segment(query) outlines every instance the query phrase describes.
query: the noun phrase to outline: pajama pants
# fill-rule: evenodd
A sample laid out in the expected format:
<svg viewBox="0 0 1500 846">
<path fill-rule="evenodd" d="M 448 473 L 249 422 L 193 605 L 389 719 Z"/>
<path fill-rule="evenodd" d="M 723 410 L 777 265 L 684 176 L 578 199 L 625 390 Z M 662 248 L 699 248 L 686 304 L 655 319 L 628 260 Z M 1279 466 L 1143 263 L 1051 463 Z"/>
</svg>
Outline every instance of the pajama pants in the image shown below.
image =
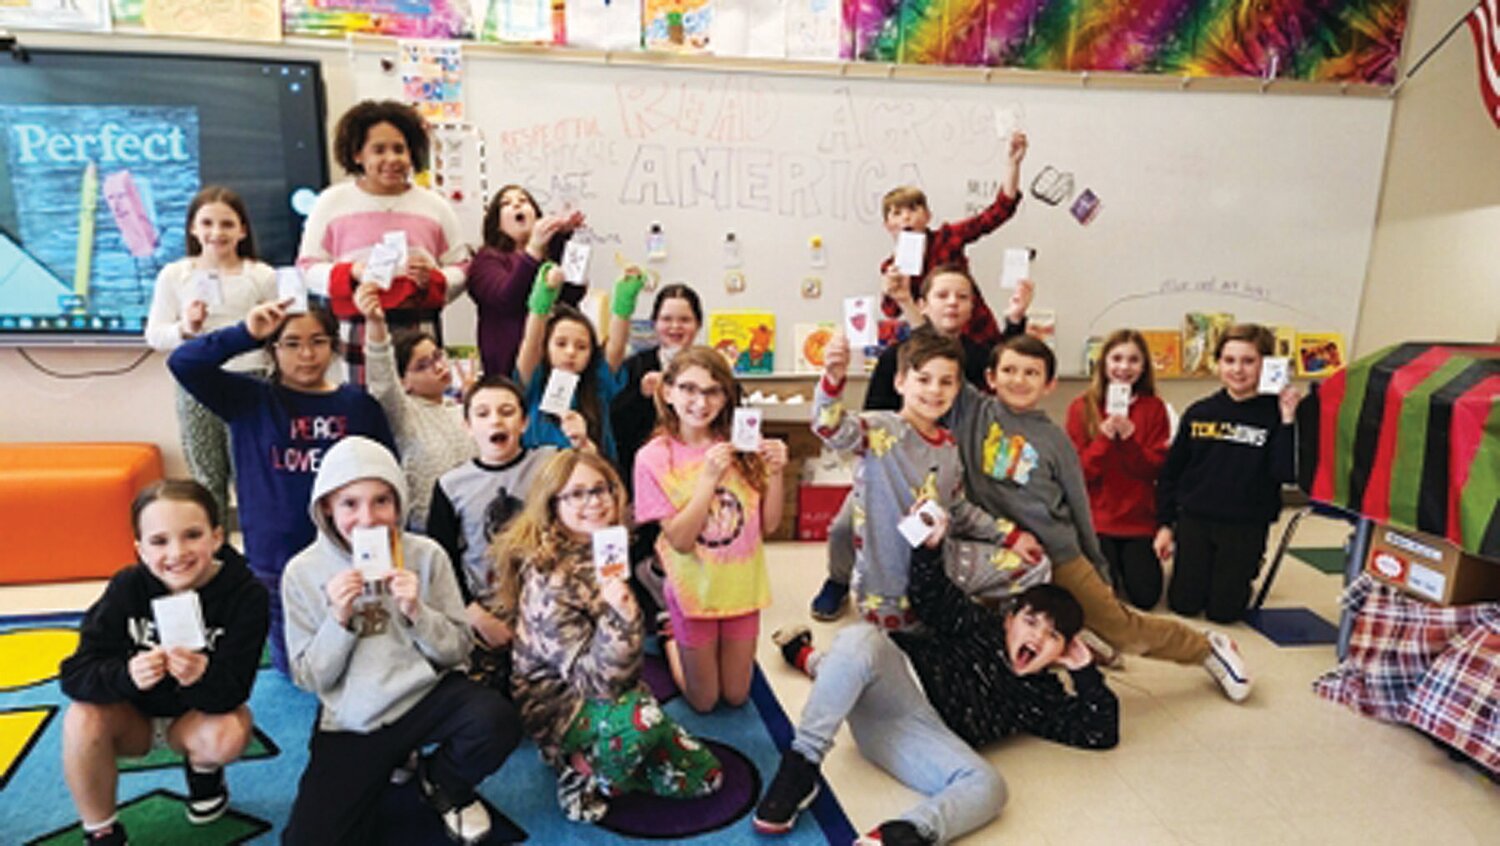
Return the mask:
<svg viewBox="0 0 1500 846">
<path fill-rule="evenodd" d="M 717 757 L 668 717 L 649 692 L 637 688 L 612 701 L 587 699 L 563 736 L 561 749 L 567 757 L 578 751 L 589 764 L 600 791 L 608 795 L 642 792 L 670 798 L 700 797 L 716 791 L 722 782 L 722 771 Z"/>
</svg>

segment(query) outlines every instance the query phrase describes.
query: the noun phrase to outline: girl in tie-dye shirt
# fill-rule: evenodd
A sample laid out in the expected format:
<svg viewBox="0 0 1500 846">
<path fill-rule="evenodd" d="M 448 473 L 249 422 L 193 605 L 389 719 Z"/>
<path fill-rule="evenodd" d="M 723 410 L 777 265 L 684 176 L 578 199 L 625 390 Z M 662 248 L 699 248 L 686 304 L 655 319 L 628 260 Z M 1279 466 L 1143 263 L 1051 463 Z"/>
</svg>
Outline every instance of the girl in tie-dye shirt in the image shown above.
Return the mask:
<svg viewBox="0 0 1500 846">
<path fill-rule="evenodd" d="M 661 521 L 657 550 L 667 570 L 666 596 L 673 637 L 666 650 L 677 682 L 691 706 L 702 713 L 711 710 L 721 699 L 733 707 L 748 699 L 760 610 L 770 604 L 769 582 L 764 564 L 763 535 L 781 521 L 786 444 L 765 438 L 756 452 L 736 452 L 730 440 L 734 413 L 741 391 L 723 357 L 713 349 L 697 346 L 679 352 L 665 372 L 656 397 L 659 424 L 656 435 L 635 457 L 636 522 Z"/>
</svg>

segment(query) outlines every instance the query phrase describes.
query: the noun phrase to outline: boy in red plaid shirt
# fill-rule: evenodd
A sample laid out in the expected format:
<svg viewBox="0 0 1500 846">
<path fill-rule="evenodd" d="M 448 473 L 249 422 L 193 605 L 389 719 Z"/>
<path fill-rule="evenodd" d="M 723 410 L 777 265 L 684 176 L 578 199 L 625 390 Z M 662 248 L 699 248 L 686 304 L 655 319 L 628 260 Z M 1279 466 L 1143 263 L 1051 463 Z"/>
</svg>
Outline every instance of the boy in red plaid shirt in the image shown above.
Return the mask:
<svg viewBox="0 0 1500 846">
<path fill-rule="evenodd" d="M 932 217 L 923 191 L 907 185 L 891 190 L 881 199 L 884 224 L 894 241 L 902 231 L 925 232 L 927 236 L 923 271 L 945 264 L 955 264 L 967 271 L 969 265 L 963 250 L 968 244 L 993 231 L 1012 216 L 1021 198 L 1019 186 L 1020 165 L 1027 151 L 1027 136 L 1019 130 L 1010 136 L 1006 167 L 999 191 L 993 203 L 977 215 L 955 222 L 944 223 L 935 230 L 929 229 Z M 923 276 L 906 276 L 897 269 L 892 255 L 880 265 L 884 280 L 883 313 L 889 318 L 910 317 L 916 312 L 915 302 Z M 1002 340 L 1001 328 L 976 287 L 973 316 L 962 334 L 967 340 L 990 347 Z"/>
</svg>

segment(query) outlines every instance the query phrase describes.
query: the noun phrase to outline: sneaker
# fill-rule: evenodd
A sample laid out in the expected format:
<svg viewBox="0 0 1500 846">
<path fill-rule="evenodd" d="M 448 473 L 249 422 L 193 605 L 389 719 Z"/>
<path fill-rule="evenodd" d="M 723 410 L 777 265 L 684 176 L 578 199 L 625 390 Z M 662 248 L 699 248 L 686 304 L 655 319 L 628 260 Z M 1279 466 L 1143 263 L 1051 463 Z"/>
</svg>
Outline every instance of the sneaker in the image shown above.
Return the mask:
<svg viewBox="0 0 1500 846">
<path fill-rule="evenodd" d="M 207 773 L 196 772 L 186 761 L 184 765 L 189 795 L 186 805 L 186 816 L 189 822 L 196 825 L 202 825 L 212 822 L 222 816 L 227 808 L 229 798 L 222 767 Z"/>
<path fill-rule="evenodd" d="M 418 764 L 418 751 L 412 750 L 404 761 L 391 771 L 389 778 L 389 784 L 396 786 L 406 785 L 416 773 Z"/>
<path fill-rule="evenodd" d="M 83 841 L 86 846 L 128 846 L 128 836 L 122 822 L 116 820 L 108 828 L 93 832 L 84 834 Z"/>
<path fill-rule="evenodd" d="M 776 629 L 772 635 L 773 642 L 778 647 L 787 663 L 800 670 L 804 669 L 798 665 L 798 660 L 804 650 L 810 648 L 812 644 L 812 633 L 807 625 L 795 624 Z"/>
<path fill-rule="evenodd" d="M 788 833 L 795 825 L 798 814 L 813 802 L 819 791 L 819 768 L 794 750 L 789 749 L 784 752 L 781 763 L 764 796 L 756 807 L 753 819 L 754 830 L 761 834 L 776 835 Z"/>
<path fill-rule="evenodd" d="M 566 766 L 558 776 L 557 785 L 557 799 L 561 810 L 565 818 L 573 822 L 594 823 L 600 821 L 608 812 L 609 808 L 608 801 L 597 791 L 595 779 L 570 766 Z"/>
<path fill-rule="evenodd" d="M 1222 688 L 1224 693 L 1231 701 L 1240 702 L 1247 698 L 1251 690 L 1252 682 L 1236 643 L 1228 636 L 1219 632 L 1210 631 L 1206 632 L 1212 653 L 1204 661 L 1205 668 Z"/>
<path fill-rule="evenodd" d="M 427 777 L 427 759 L 419 759 L 417 770 L 419 788 L 424 801 L 439 813 L 449 838 L 456 842 L 472 846 L 481 842 L 489 836 L 491 828 L 491 819 L 488 811 L 476 795 L 470 802 L 461 806 L 444 794 L 441 789 Z"/>
<path fill-rule="evenodd" d="M 837 582 L 830 578 L 825 581 L 816 597 L 811 602 L 811 616 L 816 620 L 824 622 L 831 622 L 840 618 L 848 608 L 849 602 L 849 585 Z"/>
<path fill-rule="evenodd" d="M 905 820 L 892 820 L 881 824 L 878 828 L 867 833 L 856 841 L 855 846 L 932 846 L 935 842 L 926 836 L 913 824 Z"/>
</svg>

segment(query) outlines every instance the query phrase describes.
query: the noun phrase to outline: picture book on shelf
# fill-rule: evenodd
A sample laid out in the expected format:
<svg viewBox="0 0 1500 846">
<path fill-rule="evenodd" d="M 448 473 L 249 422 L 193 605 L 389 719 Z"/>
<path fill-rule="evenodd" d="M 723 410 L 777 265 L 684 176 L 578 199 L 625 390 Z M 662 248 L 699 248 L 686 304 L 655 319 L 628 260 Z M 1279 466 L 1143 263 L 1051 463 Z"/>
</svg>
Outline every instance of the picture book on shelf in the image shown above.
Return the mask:
<svg viewBox="0 0 1500 846">
<path fill-rule="evenodd" d="M 769 374 L 774 372 L 775 316 L 771 311 L 710 311 L 708 322 L 708 344 L 721 353 L 730 364 L 736 374 Z"/>
</svg>

